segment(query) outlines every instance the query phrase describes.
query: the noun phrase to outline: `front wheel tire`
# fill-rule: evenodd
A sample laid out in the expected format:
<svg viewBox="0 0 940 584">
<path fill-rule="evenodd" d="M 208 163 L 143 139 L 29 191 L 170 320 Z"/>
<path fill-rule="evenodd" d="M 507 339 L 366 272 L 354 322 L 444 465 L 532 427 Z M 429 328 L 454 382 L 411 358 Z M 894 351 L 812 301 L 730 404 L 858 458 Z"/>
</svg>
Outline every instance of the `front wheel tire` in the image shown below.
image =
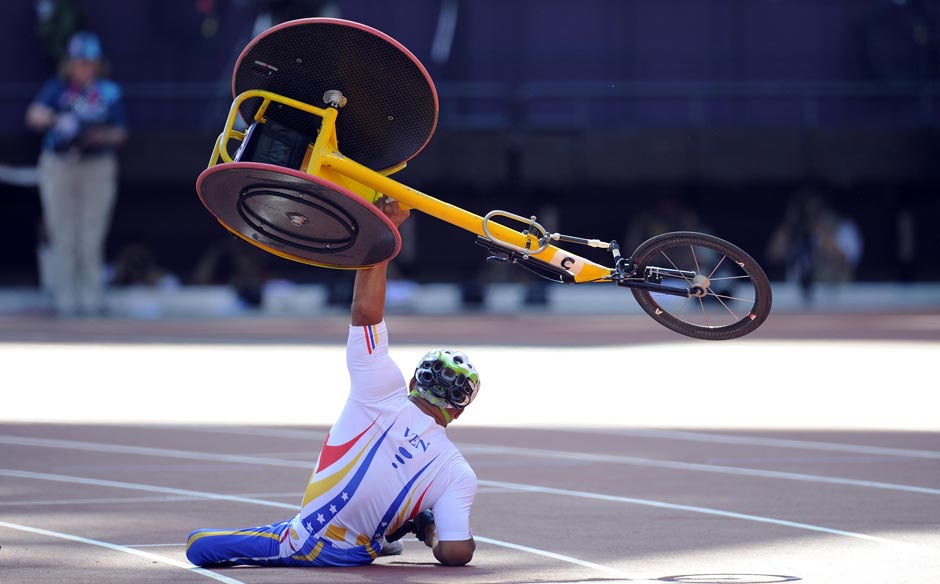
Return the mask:
<svg viewBox="0 0 940 584">
<path fill-rule="evenodd" d="M 631 259 L 637 279 L 689 290 L 689 296 L 678 296 L 634 287 L 631 292 L 643 310 L 663 326 L 686 336 L 706 340 L 728 340 L 744 336 L 756 330 L 766 319 L 771 309 L 772 295 L 770 283 L 764 271 L 753 258 L 736 246 L 715 236 L 693 232 L 672 232 L 653 237 L 636 248 Z"/>
</svg>

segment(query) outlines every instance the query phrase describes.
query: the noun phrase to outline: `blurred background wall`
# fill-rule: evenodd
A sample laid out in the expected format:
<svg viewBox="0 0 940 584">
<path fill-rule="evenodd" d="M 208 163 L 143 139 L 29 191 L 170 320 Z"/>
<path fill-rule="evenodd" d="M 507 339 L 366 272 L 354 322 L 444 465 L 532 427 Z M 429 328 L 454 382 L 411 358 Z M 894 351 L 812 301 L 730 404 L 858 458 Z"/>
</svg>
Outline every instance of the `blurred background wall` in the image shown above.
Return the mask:
<svg viewBox="0 0 940 584">
<path fill-rule="evenodd" d="M 0 233 L 0 286 L 36 286 L 41 214 L 35 187 L 8 175 L 36 164 L 40 137 L 24 128 L 25 108 L 55 67 L 55 52 L 71 28 L 88 28 L 100 34 L 113 78 L 124 86 L 131 138 L 121 153 L 121 188 L 107 248 L 110 262 L 139 262 L 174 275 L 184 284 L 205 281 L 206 262 L 218 264 L 232 244 L 199 202 L 193 188 L 231 103 L 231 72 L 237 55 L 257 31 L 285 19 L 326 14 L 369 24 L 399 40 L 425 64 L 438 87 L 441 109 L 439 126 L 429 145 L 397 179 L 480 214 L 497 207 L 525 215 L 537 212 L 551 231 L 622 241 L 627 248 L 660 231 L 684 228 L 706 230 L 737 243 L 763 263 L 774 281 L 786 278 L 786 264 L 773 249 L 774 233 L 794 211 L 794 201 L 817 198 L 836 216 L 854 226 L 864 247 L 850 277 L 865 281 L 936 281 L 940 277 L 940 2 L 929 0 L 473 0 L 335 0 L 330 2 L 270 0 L 18 0 L 6 3 L 0 49 L 6 72 L 0 81 L 0 191 L 5 221 Z M 471 236 L 426 216 L 413 221 L 400 267 L 406 277 L 423 283 L 492 277 L 482 273 L 484 255 Z M 344 277 L 281 260 L 236 244 L 255 266 L 257 277 L 316 283 Z"/>
</svg>

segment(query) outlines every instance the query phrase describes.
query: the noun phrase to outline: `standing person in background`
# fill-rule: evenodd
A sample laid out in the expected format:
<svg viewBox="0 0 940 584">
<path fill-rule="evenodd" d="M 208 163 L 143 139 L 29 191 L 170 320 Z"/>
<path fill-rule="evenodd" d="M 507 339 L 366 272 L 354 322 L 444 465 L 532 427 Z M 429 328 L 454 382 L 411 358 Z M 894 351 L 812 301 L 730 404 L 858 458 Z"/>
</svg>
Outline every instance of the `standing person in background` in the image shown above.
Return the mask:
<svg viewBox="0 0 940 584">
<path fill-rule="evenodd" d="M 853 281 L 863 252 L 863 236 L 855 221 L 835 210 L 830 202 L 830 197 L 815 187 L 805 186 L 796 191 L 788 203 L 784 218 L 772 234 L 768 245 L 767 254 L 769 260 L 785 267 L 787 281 L 798 282 L 805 305 L 811 305 L 814 300 L 814 289 L 817 283 L 844 284 Z"/>
<path fill-rule="evenodd" d="M 104 245 L 117 192 L 117 148 L 127 139 L 126 122 L 120 87 L 114 82 L 101 79 L 102 51 L 98 37 L 91 32 L 78 32 L 70 39 L 59 76 L 48 81 L 27 109 L 26 126 L 44 133 L 43 147 L 38 166 L 40 195 L 46 229 L 51 247 L 54 277 L 52 284 L 56 312 L 64 316 L 102 314 L 104 309 Z"/>
</svg>

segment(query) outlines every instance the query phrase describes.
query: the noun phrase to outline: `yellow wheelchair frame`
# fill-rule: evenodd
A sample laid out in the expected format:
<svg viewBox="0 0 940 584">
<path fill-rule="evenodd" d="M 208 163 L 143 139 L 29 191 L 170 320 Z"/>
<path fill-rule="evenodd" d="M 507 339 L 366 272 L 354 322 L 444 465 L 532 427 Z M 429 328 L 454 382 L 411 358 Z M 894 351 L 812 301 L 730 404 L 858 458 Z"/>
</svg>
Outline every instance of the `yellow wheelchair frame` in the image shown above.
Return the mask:
<svg viewBox="0 0 940 584">
<path fill-rule="evenodd" d="M 265 115 L 272 104 L 278 104 L 317 116 L 321 121 L 317 137 L 308 145 L 299 171 L 338 185 L 373 204 L 381 195 L 395 200 L 405 208 L 417 210 L 477 235 L 477 241 L 494 254 L 491 258 L 514 263 L 552 281 L 572 284 L 606 282 L 629 288 L 642 309 L 663 326 L 690 337 L 708 340 L 726 340 L 749 334 L 764 322 L 771 308 L 771 287 L 764 271 L 747 253 L 728 242 L 711 235 L 692 232 L 663 233 L 641 244 L 630 257 L 622 257 L 618 243 L 550 233 L 532 217 L 528 218 L 497 209 L 482 217 L 400 183 L 389 176 L 406 167 L 406 161 L 382 171 L 376 171 L 342 155 L 335 124 L 346 99 L 337 90 L 328 91 L 322 96 L 327 107 L 318 107 L 268 91 L 253 89 L 239 94 L 233 102 L 223 131 L 216 140 L 208 167 L 239 161 L 239 152 L 232 156 L 229 146 L 233 140 L 245 147 L 247 133 L 235 129 L 242 103 L 250 99 L 260 99 L 261 103 L 248 125 L 266 123 Z M 554 242 L 579 244 L 610 251 L 614 261 L 613 267 L 601 265 L 557 246 Z M 322 265 L 253 240 L 220 221 L 229 232 L 279 257 L 313 265 Z M 744 298 L 726 290 L 746 280 L 750 286 Z M 518 230 L 496 222 L 497 217 L 525 224 L 525 229 Z M 703 269 L 709 256 L 719 258 Z M 725 322 L 715 325 L 716 313 Z"/>
<path fill-rule="evenodd" d="M 593 262 L 548 243 L 553 235 L 608 250 L 610 243 L 550 234 L 532 218 L 526 218 L 503 211 L 495 211 L 483 217 L 435 198 L 392 179 L 388 176 L 405 168 L 406 163 L 378 172 L 362 165 L 340 153 L 336 131 L 336 120 L 341 106 L 321 108 L 264 90 L 249 90 L 237 96 L 230 109 L 225 128 L 216 141 L 209 163 L 210 167 L 221 162 L 235 162 L 227 147 L 231 140 L 244 141 L 245 133 L 234 129 L 239 116 L 239 108 L 246 100 L 260 98 L 262 102 L 252 121 L 265 124 L 265 113 L 272 103 L 277 103 L 315 115 L 322 119 L 318 136 L 308 148 L 301 171 L 338 184 L 371 202 L 384 195 L 399 202 L 402 207 L 417 210 L 475 234 L 517 254 L 521 258 L 538 260 L 568 272 L 573 283 L 611 281 L 613 269 Z M 494 222 L 496 216 L 528 223 L 528 229 L 521 232 Z M 252 240 L 251 243 L 281 257 L 314 265 L 320 265 L 287 254 Z M 244 238 L 242 234 L 225 226 L 234 234 Z"/>
</svg>

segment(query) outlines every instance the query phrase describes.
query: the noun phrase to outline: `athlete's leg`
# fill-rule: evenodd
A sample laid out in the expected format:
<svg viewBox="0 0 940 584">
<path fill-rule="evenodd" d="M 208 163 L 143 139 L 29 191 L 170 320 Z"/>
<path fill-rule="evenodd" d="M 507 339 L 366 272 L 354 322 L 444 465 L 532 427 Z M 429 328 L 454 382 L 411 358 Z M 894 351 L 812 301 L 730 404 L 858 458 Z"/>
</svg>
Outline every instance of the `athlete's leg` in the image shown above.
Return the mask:
<svg viewBox="0 0 940 584">
<path fill-rule="evenodd" d="M 191 532 L 187 542 L 186 555 L 190 562 L 198 566 L 247 564 L 252 565 L 282 565 L 279 553 L 279 543 L 289 526 L 290 520 L 270 525 L 236 530 L 201 529 Z"/>
</svg>

